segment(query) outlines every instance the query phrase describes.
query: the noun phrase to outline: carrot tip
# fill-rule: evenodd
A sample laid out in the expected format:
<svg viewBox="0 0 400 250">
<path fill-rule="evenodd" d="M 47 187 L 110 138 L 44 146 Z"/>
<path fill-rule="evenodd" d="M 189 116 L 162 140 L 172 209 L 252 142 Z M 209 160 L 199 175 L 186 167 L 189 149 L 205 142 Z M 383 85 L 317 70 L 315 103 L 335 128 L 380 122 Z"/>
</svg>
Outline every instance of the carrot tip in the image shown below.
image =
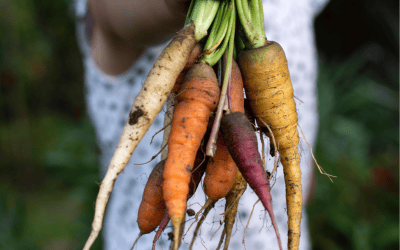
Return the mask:
<svg viewBox="0 0 400 250">
<path fill-rule="evenodd" d="M 180 228 L 183 216 L 175 215 L 170 217 L 174 230 L 174 250 L 178 250 L 179 246 L 180 238 Z"/>
<path fill-rule="evenodd" d="M 179 238 L 180 234 L 179 230 L 180 232 L 180 225 L 179 225 L 180 223 L 177 225 L 173 223 L 174 229 L 174 248 L 172 249 L 177 250 L 178 250 L 179 246 L 179 242 L 180 240 Z"/>
</svg>

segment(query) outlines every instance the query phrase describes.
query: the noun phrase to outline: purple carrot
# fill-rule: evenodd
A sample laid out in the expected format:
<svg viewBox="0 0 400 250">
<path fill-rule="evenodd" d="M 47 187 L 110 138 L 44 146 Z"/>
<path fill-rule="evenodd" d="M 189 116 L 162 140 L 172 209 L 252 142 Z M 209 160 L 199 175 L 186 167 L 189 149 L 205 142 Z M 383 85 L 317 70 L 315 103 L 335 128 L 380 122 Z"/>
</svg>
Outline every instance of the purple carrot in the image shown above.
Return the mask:
<svg viewBox="0 0 400 250">
<path fill-rule="evenodd" d="M 169 222 L 169 217 L 167 213 L 166 213 L 161 222 L 154 238 L 153 243 L 152 250 L 155 250 L 155 247 L 158 240 L 164 230 L 167 226 Z"/>
<path fill-rule="evenodd" d="M 282 247 L 279 233 L 272 207 L 272 198 L 270 192 L 270 183 L 266 172 L 263 167 L 261 158 L 258 149 L 257 139 L 253 127 L 244 113 L 240 112 L 234 112 L 224 116 L 221 122 L 221 129 L 225 142 L 232 157 L 238 167 L 244 178 L 255 192 L 268 212 L 271 218 L 272 224 L 275 230 L 280 249 L 282 250 Z"/>
</svg>

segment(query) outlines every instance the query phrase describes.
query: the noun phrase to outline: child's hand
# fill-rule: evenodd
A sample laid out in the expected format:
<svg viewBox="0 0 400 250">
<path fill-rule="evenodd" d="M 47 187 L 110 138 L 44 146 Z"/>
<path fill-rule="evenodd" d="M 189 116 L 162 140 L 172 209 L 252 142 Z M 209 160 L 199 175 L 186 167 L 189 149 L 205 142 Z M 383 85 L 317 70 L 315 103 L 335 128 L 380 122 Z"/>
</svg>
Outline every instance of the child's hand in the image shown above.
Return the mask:
<svg viewBox="0 0 400 250">
<path fill-rule="evenodd" d="M 128 69 L 132 64 L 141 54 L 145 48 L 151 45 L 158 44 L 165 41 L 181 28 L 183 28 L 185 17 L 191 0 L 120 0 L 116 1 L 112 0 L 89 0 L 89 4 L 90 12 L 94 19 L 93 36 L 93 56 L 100 69 L 109 74 L 113 75 L 117 75 Z"/>
</svg>

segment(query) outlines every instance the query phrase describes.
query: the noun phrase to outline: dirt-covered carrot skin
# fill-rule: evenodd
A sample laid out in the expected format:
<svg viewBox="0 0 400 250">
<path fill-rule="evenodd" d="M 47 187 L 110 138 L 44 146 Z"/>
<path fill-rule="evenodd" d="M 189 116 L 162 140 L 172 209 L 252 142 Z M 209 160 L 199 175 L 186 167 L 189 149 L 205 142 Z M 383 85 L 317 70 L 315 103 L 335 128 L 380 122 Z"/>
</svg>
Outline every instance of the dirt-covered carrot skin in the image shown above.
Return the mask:
<svg viewBox="0 0 400 250">
<path fill-rule="evenodd" d="M 185 76 L 188 71 L 197 61 L 202 52 L 202 45 L 199 43 L 197 43 L 194 48 L 190 55 L 188 60 L 184 68 L 178 76 L 176 80 L 175 84 L 167 101 L 167 108 L 164 119 L 164 134 L 163 141 L 162 145 L 166 145 L 162 151 L 161 159 L 167 159 L 168 145 L 167 144 L 171 126 L 169 126 L 172 120 L 173 112 L 175 104 L 175 98 L 183 82 Z"/>
<path fill-rule="evenodd" d="M 124 128 L 118 145 L 110 162 L 108 170 L 101 184 L 99 192 L 96 200 L 95 213 L 91 233 L 83 249 L 89 250 L 101 230 L 105 208 L 115 181 L 117 177 L 124 169 L 135 149 L 147 131 L 162 108 L 168 97 L 174 85 L 179 74 L 183 69 L 193 49 L 197 42 L 195 36 L 195 25 L 191 23 L 179 31 L 165 49 L 155 61 L 154 65 L 144 83 L 142 89 L 136 98 L 130 111 L 128 120 Z"/>
<path fill-rule="evenodd" d="M 261 157 L 258 151 L 258 145 L 256 136 L 253 127 L 243 112 L 235 112 L 225 115 L 221 122 L 221 130 L 226 144 L 232 157 L 244 178 L 255 192 L 268 212 L 271 218 L 272 224 L 276 233 L 280 249 L 282 250 L 280 236 L 272 208 L 272 200 L 270 192 L 270 186 L 268 177 L 263 167 Z"/>
<path fill-rule="evenodd" d="M 297 120 L 296 105 L 293 96 L 293 89 L 287 64 L 287 60 L 284 52 L 282 48 L 278 43 L 268 41 L 267 45 L 253 50 L 243 50 L 239 55 L 239 63 L 244 81 L 245 88 L 247 97 L 250 101 L 250 105 L 257 119 L 262 119 L 265 123 L 270 125 L 275 138 L 283 167 L 286 187 L 287 209 L 288 219 L 288 249 L 292 250 L 298 249 L 300 237 L 300 226 L 302 214 L 302 191 L 301 180 L 300 157 L 298 152 L 299 134 L 297 128 Z M 263 126 L 261 122 L 257 124 Z"/>
<path fill-rule="evenodd" d="M 186 206 L 186 200 L 188 195 L 191 172 L 196 155 L 207 128 L 210 112 L 215 109 L 218 101 L 219 93 L 218 82 L 215 74 L 212 68 L 206 64 L 201 63 L 193 66 L 187 74 L 180 92 L 177 97 L 178 103 L 175 108 L 168 144 L 169 150 L 164 172 L 164 181 L 163 185 L 164 197 L 170 218 L 175 228 L 179 227 L 182 219 L 184 217 Z"/>
</svg>

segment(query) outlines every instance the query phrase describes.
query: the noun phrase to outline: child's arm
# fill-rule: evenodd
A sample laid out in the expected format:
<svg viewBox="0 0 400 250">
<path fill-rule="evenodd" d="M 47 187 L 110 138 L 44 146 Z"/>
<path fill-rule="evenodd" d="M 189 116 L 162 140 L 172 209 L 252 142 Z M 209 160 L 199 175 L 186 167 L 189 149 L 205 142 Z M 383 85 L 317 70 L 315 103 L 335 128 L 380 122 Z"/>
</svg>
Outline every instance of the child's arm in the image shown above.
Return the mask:
<svg viewBox="0 0 400 250">
<path fill-rule="evenodd" d="M 117 75 L 122 73 L 129 68 L 132 64 L 141 54 L 146 47 L 150 45 L 159 43 L 164 41 L 180 28 L 183 27 L 186 10 L 190 1 L 184 0 L 120 0 L 116 1 L 110 0 L 89 0 L 89 5 L 90 13 L 94 19 L 93 35 L 92 39 L 93 55 L 94 59 L 101 70 L 110 75 Z"/>
</svg>

